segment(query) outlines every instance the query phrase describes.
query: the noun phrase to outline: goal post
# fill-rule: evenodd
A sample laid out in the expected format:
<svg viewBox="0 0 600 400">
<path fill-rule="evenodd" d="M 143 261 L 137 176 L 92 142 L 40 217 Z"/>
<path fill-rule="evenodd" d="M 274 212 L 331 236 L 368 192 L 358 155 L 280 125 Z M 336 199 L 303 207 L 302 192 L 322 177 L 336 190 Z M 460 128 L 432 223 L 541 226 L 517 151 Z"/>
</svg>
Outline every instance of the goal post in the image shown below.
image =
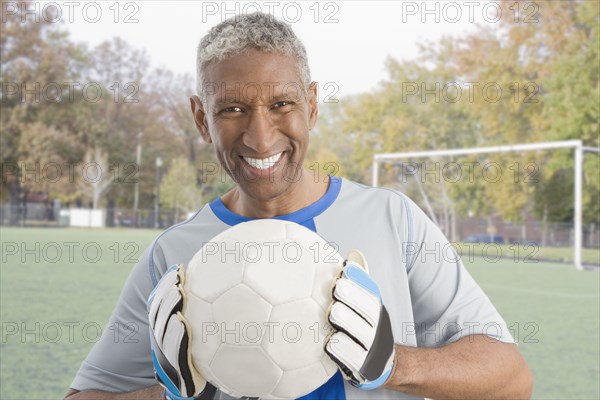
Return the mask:
<svg viewBox="0 0 600 400">
<path fill-rule="evenodd" d="M 582 140 L 568 140 L 560 141 L 507 145 L 453 149 L 421 151 L 390 153 L 383 153 L 375 154 L 373 159 L 372 182 L 372 186 L 378 186 L 379 176 L 379 165 L 386 163 L 396 163 L 405 161 L 412 158 L 444 156 L 458 156 L 495 153 L 520 152 L 528 151 L 570 148 L 574 150 L 574 259 L 575 267 L 579 270 L 583 270 L 582 259 L 582 233 L 583 223 L 582 219 L 583 211 L 582 195 L 583 189 L 583 152 L 589 152 L 600 154 L 600 148 L 595 147 L 583 146 Z"/>
</svg>

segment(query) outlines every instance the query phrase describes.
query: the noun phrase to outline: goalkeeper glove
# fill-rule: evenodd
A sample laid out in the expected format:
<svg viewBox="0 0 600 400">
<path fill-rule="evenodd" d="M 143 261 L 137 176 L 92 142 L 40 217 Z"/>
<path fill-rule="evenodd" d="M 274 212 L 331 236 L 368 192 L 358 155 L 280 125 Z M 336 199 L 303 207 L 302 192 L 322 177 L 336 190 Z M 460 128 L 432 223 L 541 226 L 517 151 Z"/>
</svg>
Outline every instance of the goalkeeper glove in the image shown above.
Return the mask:
<svg viewBox="0 0 600 400">
<path fill-rule="evenodd" d="M 330 309 L 329 320 L 335 331 L 330 337 L 325 348 L 326 353 L 335 361 L 352 385 L 365 390 L 375 389 L 384 384 L 391 374 L 394 360 L 394 342 L 390 319 L 386 309 L 382 303 L 380 291 L 376 283 L 370 278 L 366 261 L 363 254 L 353 249 L 344 263 L 341 277 L 337 279 L 333 291 L 334 300 Z"/>
<path fill-rule="evenodd" d="M 185 268 L 181 265 L 174 265 L 167 271 L 149 297 L 148 304 L 152 358 L 156 377 L 160 385 L 164 387 L 167 400 L 211 400 L 214 396 L 217 389 L 203 378 L 193 365 L 191 357 L 191 331 L 187 321 L 182 313 L 185 297 L 183 286 L 185 278 Z"/>
</svg>

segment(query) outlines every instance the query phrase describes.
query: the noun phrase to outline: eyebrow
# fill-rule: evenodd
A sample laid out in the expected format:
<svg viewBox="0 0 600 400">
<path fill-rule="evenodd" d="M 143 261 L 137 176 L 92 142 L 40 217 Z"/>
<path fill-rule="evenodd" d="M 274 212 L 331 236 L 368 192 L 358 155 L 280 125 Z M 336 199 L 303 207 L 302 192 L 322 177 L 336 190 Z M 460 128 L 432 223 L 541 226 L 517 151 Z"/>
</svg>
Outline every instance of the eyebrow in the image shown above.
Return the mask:
<svg viewBox="0 0 600 400">
<path fill-rule="evenodd" d="M 217 99 L 215 102 L 215 104 L 220 105 L 222 105 L 234 103 L 243 103 L 240 99 L 236 98 L 225 98 L 221 99 Z"/>
<path fill-rule="evenodd" d="M 229 97 L 225 97 L 220 99 L 215 100 L 214 104 L 219 106 L 231 104 L 245 104 L 247 103 L 239 98 Z M 271 97 L 269 101 L 273 102 L 284 101 L 298 101 L 298 96 L 283 95 L 283 93 Z"/>
<path fill-rule="evenodd" d="M 290 101 L 297 101 L 297 96 L 287 96 L 283 94 L 281 94 L 279 95 L 273 96 L 271 100 L 274 101 L 283 101 L 281 100 Z"/>
</svg>

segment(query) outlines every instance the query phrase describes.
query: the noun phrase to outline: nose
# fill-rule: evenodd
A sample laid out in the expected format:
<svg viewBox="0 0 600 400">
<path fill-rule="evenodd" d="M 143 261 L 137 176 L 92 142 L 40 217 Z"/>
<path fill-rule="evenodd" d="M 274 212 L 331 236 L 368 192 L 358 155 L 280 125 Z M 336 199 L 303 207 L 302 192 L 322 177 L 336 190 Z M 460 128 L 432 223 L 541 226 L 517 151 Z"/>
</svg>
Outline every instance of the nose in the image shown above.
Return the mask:
<svg viewBox="0 0 600 400">
<path fill-rule="evenodd" d="M 243 133 L 242 139 L 244 144 L 255 151 L 258 154 L 268 153 L 273 147 L 277 139 L 276 134 L 276 127 L 266 107 L 258 107 L 251 110 L 248 117 L 248 123 Z"/>
</svg>

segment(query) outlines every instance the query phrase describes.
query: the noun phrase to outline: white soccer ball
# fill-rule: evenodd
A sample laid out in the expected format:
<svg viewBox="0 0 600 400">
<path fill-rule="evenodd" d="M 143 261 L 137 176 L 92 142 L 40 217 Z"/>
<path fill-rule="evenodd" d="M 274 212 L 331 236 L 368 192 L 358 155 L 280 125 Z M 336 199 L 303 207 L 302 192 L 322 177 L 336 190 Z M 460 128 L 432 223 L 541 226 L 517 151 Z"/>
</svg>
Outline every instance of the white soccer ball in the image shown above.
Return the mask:
<svg viewBox="0 0 600 400">
<path fill-rule="evenodd" d="M 307 228 L 293 222 L 270 219 L 263 219 L 238 224 L 220 234 L 204 245 L 188 264 L 184 285 L 186 301 L 182 311 L 189 323 L 191 331 L 191 349 L 193 364 L 203 377 L 224 392 L 236 397 L 246 396 L 267 399 L 292 399 L 304 396 L 324 384 L 337 371 L 337 366 L 324 351 L 325 340 L 332 329 L 327 318 L 327 312 L 332 300 L 332 288 L 341 271 L 343 259 L 338 252 L 321 237 Z"/>
</svg>

